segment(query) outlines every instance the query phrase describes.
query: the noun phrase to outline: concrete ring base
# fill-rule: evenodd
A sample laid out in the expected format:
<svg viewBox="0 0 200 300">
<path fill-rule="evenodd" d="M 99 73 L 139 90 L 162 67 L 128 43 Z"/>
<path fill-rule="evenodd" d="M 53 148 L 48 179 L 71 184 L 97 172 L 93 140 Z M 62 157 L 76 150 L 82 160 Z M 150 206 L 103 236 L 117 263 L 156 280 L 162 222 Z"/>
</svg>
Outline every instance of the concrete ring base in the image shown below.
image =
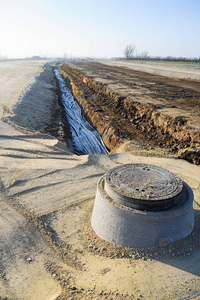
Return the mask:
<svg viewBox="0 0 200 300">
<path fill-rule="evenodd" d="M 190 187 L 183 181 L 184 187 L 185 201 L 175 207 L 168 210 L 155 212 L 149 211 L 141 211 L 124 206 L 113 200 L 108 196 L 104 189 L 105 176 L 103 176 L 98 183 L 96 196 L 93 211 L 91 223 L 96 234 L 101 238 L 109 242 L 127 247 L 136 248 L 140 248 L 160 246 L 166 246 L 189 235 L 192 231 L 194 227 L 193 197 L 193 193 Z"/>
</svg>

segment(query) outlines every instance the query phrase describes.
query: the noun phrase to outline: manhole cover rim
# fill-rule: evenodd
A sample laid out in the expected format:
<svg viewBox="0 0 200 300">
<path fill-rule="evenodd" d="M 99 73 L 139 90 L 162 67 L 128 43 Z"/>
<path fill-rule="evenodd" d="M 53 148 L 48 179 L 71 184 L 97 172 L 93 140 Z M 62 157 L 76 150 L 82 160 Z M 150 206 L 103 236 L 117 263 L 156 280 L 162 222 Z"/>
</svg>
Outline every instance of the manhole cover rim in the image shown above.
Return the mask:
<svg viewBox="0 0 200 300">
<path fill-rule="evenodd" d="M 135 204 L 138 205 L 152 207 L 157 205 L 160 207 L 166 207 L 176 205 L 180 201 L 183 188 L 183 182 L 178 176 L 166 169 L 159 167 L 155 165 L 145 164 L 127 164 L 115 167 L 108 171 L 105 175 L 105 189 L 109 196 L 115 200 L 126 205 L 127 202 L 133 203 L 133 207 Z M 151 173 L 155 171 L 157 176 L 160 172 L 164 179 L 163 180 L 165 184 L 171 180 L 172 182 L 171 187 L 172 191 L 169 190 L 169 194 L 162 195 L 153 195 L 146 193 L 141 192 L 140 190 L 134 194 L 130 196 L 130 191 L 126 192 L 126 184 L 124 188 L 123 188 L 116 185 L 117 181 L 121 178 L 120 175 L 129 171 L 133 171 L 138 172 L 138 169 L 141 174 L 145 174 L 147 172 Z M 118 176 L 117 180 L 113 176 Z M 115 179 L 113 183 L 113 178 Z"/>
</svg>

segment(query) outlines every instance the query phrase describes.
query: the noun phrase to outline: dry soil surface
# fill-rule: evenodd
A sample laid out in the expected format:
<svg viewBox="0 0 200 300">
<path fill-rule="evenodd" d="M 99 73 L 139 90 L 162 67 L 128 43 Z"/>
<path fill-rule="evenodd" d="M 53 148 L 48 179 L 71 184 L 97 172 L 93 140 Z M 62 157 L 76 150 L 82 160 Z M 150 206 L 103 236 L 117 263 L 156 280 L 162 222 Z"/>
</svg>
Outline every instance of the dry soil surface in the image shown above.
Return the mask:
<svg viewBox="0 0 200 300">
<path fill-rule="evenodd" d="M 169 77 L 174 78 L 179 78 L 196 80 L 200 80 L 200 66 L 198 66 L 198 68 L 194 70 L 194 69 L 193 65 L 192 68 L 188 68 L 184 66 L 184 68 L 180 65 L 173 66 L 173 62 L 172 64 L 168 63 L 167 65 L 165 62 L 165 65 L 157 63 L 151 64 L 147 62 L 145 62 L 135 63 L 134 61 L 130 62 L 122 61 L 117 61 L 111 60 L 113 61 L 108 60 L 110 61 L 104 61 L 103 63 L 107 65 L 123 67 L 126 67 L 130 69 L 142 71 L 150 73 Z"/>
<path fill-rule="evenodd" d="M 0 201 L 0 299 L 7 299 L 138 299 L 200 299 L 200 171 L 199 167 L 186 161 L 172 157 L 167 157 L 163 154 L 147 156 L 134 153 L 118 153 L 106 155 L 92 155 L 78 156 L 71 153 L 66 146 L 54 137 L 44 133 L 45 129 L 50 125 L 54 108 L 58 109 L 57 102 L 56 82 L 53 73 L 53 64 L 37 62 L 1 62 L 0 67 L 0 104 L 4 110 L 0 122 L 0 182 L 1 186 Z M 107 170 L 120 164 L 133 163 L 148 163 L 163 167 L 173 172 L 190 185 L 194 192 L 195 226 L 193 233 L 183 240 L 166 247 L 146 250 L 125 248 L 107 243 L 96 236 L 91 227 L 90 222 L 96 190 L 97 181 Z M 22 88 L 30 77 L 33 79 L 21 95 Z M 3 88 L 2 82 L 6 82 L 7 87 Z"/>
<path fill-rule="evenodd" d="M 185 158 L 196 164 L 200 164 L 200 85 L 199 81 L 195 81 L 183 79 L 176 79 L 131 69 L 124 67 L 109 66 L 103 63 L 91 62 L 69 62 L 62 65 L 60 69 L 67 82 L 78 102 L 81 106 L 86 117 L 97 129 L 101 135 L 105 144 L 112 153 L 128 151 L 144 148 L 148 150 L 164 150 L 164 153 L 172 154 L 182 158 Z"/>
</svg>

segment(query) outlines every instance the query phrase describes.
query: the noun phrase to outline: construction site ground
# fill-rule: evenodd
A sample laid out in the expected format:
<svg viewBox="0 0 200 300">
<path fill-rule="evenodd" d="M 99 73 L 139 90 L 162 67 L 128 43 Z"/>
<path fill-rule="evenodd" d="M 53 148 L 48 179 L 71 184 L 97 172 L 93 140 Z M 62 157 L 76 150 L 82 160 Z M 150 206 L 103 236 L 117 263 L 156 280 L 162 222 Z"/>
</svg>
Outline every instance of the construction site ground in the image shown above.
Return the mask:
<svg viewBox="0 0 200 300">
<path fill-rule="evenodd" d="M 173 78 L 131 69 L 126 67 L 121 67 L 115 66 L 115 62 L 107 64 L 95 62 L 74 62 L 61 65 L 60 69 L 68 84 L 81 107 L 85 116 L 101 135 L 105 144 L 112 153 L 115 152 L 134 151 L 143 149 L 150 150 L 157 150 L 183 158 L 185 158 L 196 164 L 200 164 L 200 85 L 199 81 L 185 79 Z"/>
<path fill-rule="evenodd" d="M 109 66 L 99 63 L 70 63 L 59 67 L 80 105 L 85 104 L 84 116 L 97 127 L 94 119 L 101 121 L 102 137 L 112 154 L 102 155 L 93 154 L 79 156 L 75 155 L 65 142 L 65 136 L 69 133 L 59 104 L 59 93 L 53 70 L 57 66 L 54 62 L 0 61 L 0 176 L 0 299 L 58 299 L 148 299 L 152 300 L 177 299 L 200 299 L 200 170 L 198 165 L 199 101 L 199 81 L 173 79 L 136 71 L 123 67 Z M 111 168 L 126 163 L 147 163 L 163 167 L 176 174 L 192 188 L 194 193 L 195 228 L 190 236 L 169 246 L 146 249 L 124 248 L 101 240 L 94 232 L 90 223 L 98 179 Z M 90 115 L 92 101 L 96 118 Z M 162 129 L 162 123 L 166 122 L 166 129 Z M 131 107 L 135 113 L 131 113 Z"/>
</svg>

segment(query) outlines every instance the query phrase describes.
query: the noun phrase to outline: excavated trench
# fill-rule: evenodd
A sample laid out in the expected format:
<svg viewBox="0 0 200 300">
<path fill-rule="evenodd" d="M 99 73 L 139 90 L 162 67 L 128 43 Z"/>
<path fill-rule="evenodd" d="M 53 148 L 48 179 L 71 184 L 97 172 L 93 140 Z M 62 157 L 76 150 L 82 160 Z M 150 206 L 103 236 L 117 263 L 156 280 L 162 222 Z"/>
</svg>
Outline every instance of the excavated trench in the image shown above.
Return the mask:
<svg viewBox="0 0 200 300">
<path fill-rule="evenodd" d="M 115 153 L 119 145 L 132 140 L 148 144 L 152 148 L 157 147 L 162 148 L 195 164 L 200 165 L 200 141 L 198 131 L 190 130 L 186 120 L 182 116 L 174 118 L 157 111 L 154 105 L 134 101 L 113 91 L 106 85 L 90 77 L 76 69 L 70 67 L 64 63 L 59 67 L 59 71 L 73 95 L 76 101 L 80 106 L 83 114 L 86 119 L 98 132 L 101 136 L 104 143 L 111 153 Z M 179 153 L 183 153 L 182 157 Z"/>
<path fill-rule="evenodd" d="M 76 154 L 80 155 L 87 154 L 107 154 L 108 152 L 99 134 L 85 119 L 82 115 L 81 110 L 78 104 L 75 100 L 69 89 L 66 85 L 58 70 L 55 68 L 54 72 L 59 84 L 60 92 L 61 104 L 65 112 L 67 120 L 71 134 L 71 141 L 74 148 Z"/>
</svg>

